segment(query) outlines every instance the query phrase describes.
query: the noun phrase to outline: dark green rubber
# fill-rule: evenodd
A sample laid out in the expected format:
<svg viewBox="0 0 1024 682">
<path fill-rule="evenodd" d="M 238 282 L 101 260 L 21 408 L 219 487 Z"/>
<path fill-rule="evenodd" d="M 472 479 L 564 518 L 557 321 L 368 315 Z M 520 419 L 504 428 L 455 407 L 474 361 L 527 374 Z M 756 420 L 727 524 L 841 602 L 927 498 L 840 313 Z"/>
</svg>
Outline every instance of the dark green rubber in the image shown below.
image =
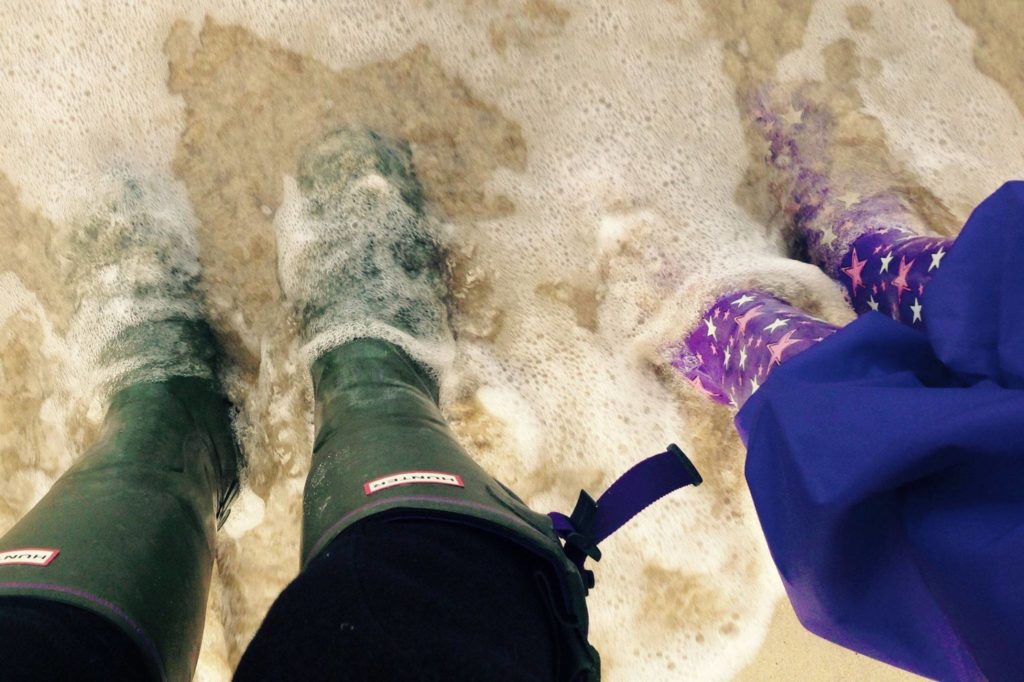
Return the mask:
<svg viewBox="0 0 1024 682">
<path fill-rule="evenodd" d="M 331 351 L 315 362 L 312 369 L 316 403 L 316 434 L 312 465 L 305 489 L 303 513 L 302 564 L 306 564 L 346 528 L 368 517 L 434 519 L 459 523 L 498 534 L 536 554 L 548 568 L 549 604 L 560 627 L 564 679 L 587 681 L 599 680 L 599 656 L 587 641 L 588 619 L 583 581 L 576 566 L 567 558 L 547 516 L 531 511 L 516 495 L 484 471 L 459 445 L 439 410 L 437 386 L 426 371 L 393 344 L 373 339 L 357 339 Z M 400 480 L 410 472 L 431 472 L 450 482 L 456 476 L 462 485 L 452 485 L 407 475 L 409 482 L 374 491 L 373 482 Z"/>
<path fill-rule="evenodd" d="M 165 381 L 132 385 L 114 394 L 98 441 L 56 482 L 48 493 L 0 542 L 0 551 L 41 547 L 60 551 L 48 565 L 0 565 L 0 596 L 30 596 L 71 604 L 105 616 L 122 628 L 140 647 L 151 664 L 154 679 L 190 680 L 197 662 L 213 562 L 214 538 L 218 520 L 237 490 L 238 454 L 230 427 L 227 403 L 215 383 L 197 378 L 176 378 Z"/>
</svg>

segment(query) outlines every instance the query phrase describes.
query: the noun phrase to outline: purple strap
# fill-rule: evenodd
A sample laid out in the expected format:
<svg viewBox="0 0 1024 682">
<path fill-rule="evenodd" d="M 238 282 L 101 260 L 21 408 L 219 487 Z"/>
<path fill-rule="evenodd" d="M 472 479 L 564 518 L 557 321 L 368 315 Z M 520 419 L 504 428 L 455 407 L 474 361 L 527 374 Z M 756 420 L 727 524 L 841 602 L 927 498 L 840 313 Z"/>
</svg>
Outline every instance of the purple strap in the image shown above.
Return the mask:
<svg viewBox="0 0 1024 682">
<path fill-rule="evenodd" d="M 549 514 L 555 533 L 565 541 L 565 553 L 578 567 L 588 589 L 594 586 L 593 573 L 583 568 L 587 556 L 597 561 L 602 557 L 597 545 L 650 505 L 671 492 L 689 485 L 701 485 L 702 479 L 696 468 L 679 447 L 671 443 L 665 451 L 639 462 L 616 480 L 596 502 L 585 491 L 581 491 L 576 507 L 570 517 L 556 511 Z"/>
</svg>

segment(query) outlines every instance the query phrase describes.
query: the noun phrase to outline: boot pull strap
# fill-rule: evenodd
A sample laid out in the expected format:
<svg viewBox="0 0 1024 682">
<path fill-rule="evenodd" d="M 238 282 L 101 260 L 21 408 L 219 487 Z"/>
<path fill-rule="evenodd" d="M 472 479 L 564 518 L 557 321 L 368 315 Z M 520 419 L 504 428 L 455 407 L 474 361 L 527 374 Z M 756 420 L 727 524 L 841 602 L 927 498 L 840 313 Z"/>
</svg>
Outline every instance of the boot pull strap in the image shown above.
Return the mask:
<svg viewBox="0 0 1024 682">
<path fill-rule="evenodd" d="M 599 561 L 602 553 L 597 545 L 646 508 L 669 493 L 689 485 L 699 486 L 703 481 L 696 468 L 678 446 L 670 444 L 665 451 L 639 462 L 616 480 L 596 502 L 586 491 L 581 491 L 575 508 L 570 516 L 557 512 L 548 513 L 555 533 L 564 540 L 564 550 L 567 556 L 578 568 L 588 591 L 595 585 L 594 573 L 583 566 L 587 558 Z"/>
</svg>

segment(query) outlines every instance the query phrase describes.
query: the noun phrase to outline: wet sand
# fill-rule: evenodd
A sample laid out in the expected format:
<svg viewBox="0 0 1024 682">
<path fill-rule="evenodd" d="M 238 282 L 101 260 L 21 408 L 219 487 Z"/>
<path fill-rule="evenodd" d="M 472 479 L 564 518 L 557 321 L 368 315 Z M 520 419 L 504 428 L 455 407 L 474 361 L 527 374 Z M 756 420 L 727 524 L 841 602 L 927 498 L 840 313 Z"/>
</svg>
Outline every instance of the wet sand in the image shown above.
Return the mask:
<svg viewBox="0 0 1024 682">
<path fill-rule="evenodd" d="M 781 602 L 775 612 L 765 641 L 754 659 L 733 679 L 737 682 L 780 682 L 797 679 L 807 682 L 838 682 L 855 679 L 877 682 L 907 682 L 926 679 L 834 645 L 808 632 L 801 626 L 788 602 Z"/>
</svg>

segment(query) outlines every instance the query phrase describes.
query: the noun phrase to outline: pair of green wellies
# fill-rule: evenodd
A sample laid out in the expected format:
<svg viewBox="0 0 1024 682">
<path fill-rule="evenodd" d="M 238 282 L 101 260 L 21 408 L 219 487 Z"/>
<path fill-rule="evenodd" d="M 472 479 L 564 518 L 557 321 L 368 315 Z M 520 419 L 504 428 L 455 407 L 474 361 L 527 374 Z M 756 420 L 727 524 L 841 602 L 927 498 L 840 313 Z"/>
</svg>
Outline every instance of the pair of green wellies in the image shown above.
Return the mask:
<svg viewBox="0 0 1024 682">
<path fill-rule="evenodd" d="M 3 597 L 29 597 L 66 603 L 98 614 L 119 626 L 142 650 L 155 679 L 188 680 L 198 660 L 217 533 L 239 488 L 241 457 L 232 431 L 230 407 L 216 379 L 175 376 L 121 387 L 112 396 L 100 436 L 33 509 L 0 540 L 0 609 Z M 388 515 L 455 521 L 500 534 L 546 560 L 563 593 L 554 603 L 567 656 L 578 661 L 576 679 L 597 679 L 597 654 L 587 642 L 586 589 L 577 567 L 567 559 L 548 518 L 527 508 L 522 501 L 470 459 L 454 438 L 438 407 L 438 388 L 432 375 L 398 346 L 382 338 L 355 338 L 319 354 L 311 368 L 314 382 L 316 436 L 312 464 L 304 495 L 302 542 L 303 567 L 340 532 L 363 519 Z M 410 205 L 420 201 L 411 168 L 394 170 L 395 159 L 407 158 L 373 134 L 361 148 L 371 155 L 356 166 L 401 180 L 398 193 Z M 212 333 L 203 321 L 180 321 L 213 345 Z"/>
</svg>

